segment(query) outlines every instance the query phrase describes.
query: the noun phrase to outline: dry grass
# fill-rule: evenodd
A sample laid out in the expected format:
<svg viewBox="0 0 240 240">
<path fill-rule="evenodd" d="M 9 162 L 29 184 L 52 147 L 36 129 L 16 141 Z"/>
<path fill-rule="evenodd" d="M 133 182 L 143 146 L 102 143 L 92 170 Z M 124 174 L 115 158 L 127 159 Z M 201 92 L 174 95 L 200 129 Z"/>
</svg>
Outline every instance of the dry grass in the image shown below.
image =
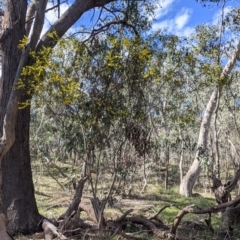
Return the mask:
<svg viewBox="0 0 240 240">
<path fill-rule="evenodd" d="M 178 193 L 178 187 L 177 185 L 166 191 L 155 181 L 149 181 L 145 194 L 140 194 L 141 186 L 139 183 L 134 186 L 133 194 L 128 198 L 124 198 L 118 195 L 114 196 L 114 203 L 112 207 L 108 206 L 104 213 L 106 219 L 113 220 L 122 215 L 123 212 L 133 207 L 134 211 L 130 214 L 143 216 L 147 217 L 151 216 L 166 205 L 173 205 L 170 207 L 163 211 L 158 217 L 167 225 L 171 224 L 173 220 L 181 208 L 191 204 L 194 204 L 201 208 L 206 208 L 215 204 L 214 195 L 207 191 L 203 191 L 190 198 L 183 198 Z M 51 168 L 51 174 L 43 169 L 39 170 L 39 165 L 33 172 L 36 194 L 36 198 L 39 210 L 41 214 L 47 217 L 53 217 L 57 219 L 61 214 L 65 212 L 75 192 L 66 185 L 67 180 L 57 171 Z M 182 235 L 187 234 L 186 239 L 217 239 L 205 229 L 199 230 L 197 232 L 191 229 L 187 231 L 183 228 L 178 231 L 182 231 Z M 196 215 L 188 214 L 184 217 L 183 221 L 189 220 L 199 222 L 204 222 L 207 217 L 206 215 Z M 84 191 L 82 202 L 89 202 L 90 197 L 92 197 L 90 187 L 86 184 Z M 214 215 L 212 221 L 214 229 L 222 226 L 222 222 L 218 215 Z M 39 239 L 38 236 L 35 235 L 26 237 L 20 236 L 16 239 L 22 240 Z M 71 176 L 71 168 L 67 165 L 60 165 L 67 175 Z M 98 193 L 102 193 L 108 189 L 109 182 L 107 183 L 101 184 L 101 188 Z M 86 214 L 82 213 L 81 217 L 85 220 L 90 220 Z M 152 239 L 145 234 L 144 234 L 144 239 Z"/>
</svg>

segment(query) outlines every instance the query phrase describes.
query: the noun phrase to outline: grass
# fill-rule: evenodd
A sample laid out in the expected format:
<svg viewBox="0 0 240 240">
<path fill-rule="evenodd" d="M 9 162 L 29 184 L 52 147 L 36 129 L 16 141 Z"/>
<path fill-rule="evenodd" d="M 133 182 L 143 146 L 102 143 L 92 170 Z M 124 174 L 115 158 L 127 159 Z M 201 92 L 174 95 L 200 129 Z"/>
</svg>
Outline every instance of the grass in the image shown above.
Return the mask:
<svg viewBox="0 0 240 240">
<path fill-rule="evenodd" d="M 156 212 L 160 209 L 167 205 L 171 205 L 171 207 L 167 208 L 161 213 L 160 218 L 160 219 L 168 225 L 172 223 L 174 219 L 180 210 L 181 209 L 185 207 L 193 204 L 203 209 L 211 206 L 215 205 L 215 201 L 213 197 L 209 198 L 210 197 L 206 198 L 199 194 L 196 194 L 192 197 L 187 197 L 189 198 L 182 197 L 178 192 L 178 187 L 174 187 L 168 190 L 158 189 L 158 191 L 147 193 L 144 198 L 153 203 L 154 203 L 154 209 Z M 193 218 L 193 214 L 188 214 L 183 218 L 186 219 L 191 219 Z M 151 188 L 155 190 L 155 187 Z"/>
<path fill-rule="evenodd" d="M 151 216 L 166 205 L 171 205 L 171 207 L 165 209 L 158 217 L 167 225 L 170 225 L 180 210 L 185 207 L 193 204 L 202 209 L 215 205 L 215 200 L 213 195 L 209 193 L 196 193 L 191 197 L 187 198 L 183 197 L 178 193 L 179 191 L 178 186 L 172 186 L 170 189 L 166 190 L 156 181 L 149 181 L 149 183 L 144 194 L 140 194 L 141 187 L 139 183 L 134 185 L 132 195 L 125 199 L 120 196 L 115 196 L 116 200 L 112 207 L 108 206 L 104 213 L 106 220 L 113 220 L 122 215 L 123 212 L 131 208 L 135 209 L 132 214 L 148 217 Z M 51 174 L 45 168 L 42 168 L 38 163 L 35 169 L 33 165 L 33 172 L 37 204 L 41 214 L 47 217 L 53 217 L 57 219 L 61 214 L 65 212 L 74 194 L 74 190 L 69 190 L 65 183 L 66 183 L 66 179 L 57 171 L 50 168 Z M 188 239 L 193 239 L 194 235 L 198 239 L 215 239 L 214 237 L 210 238 L 209 232 L 200 231 L 198 232 L 188 230 L 186 234 L 188 234 Z M 208 218 L 208 215 L 202 215 L 186 214 L 182 221 L 192 220 L 190 221 L 204 222 L 204 220 Z M 214 230 L 222 226 L 222 221 L 217 214 L 212 214 L 212 223 Z M 82 202 L 89 202 L 89 198 L 92 196 L 86 184 L 83 195 Z M 66 175 L 71 175 L 71 167 L 66 164 L 61 164 L 60 166 Z M 109 182 L 103 182 L 100 192 L 108 190 L 110 179 L 105 179 Z M 143 239 L 153 239 L 147 232 L 143 232 L 142 235 Z M 81 215 L 83 219 L 89 220 L 87 214 L 83 213 Z M 178 179 L 174 172 L 174 177 Z M 175 167 L 171 168 L 176 171 Z M 18 238 L 22 240 L 25 238 Z M 169 175 L 171 176 L 171 171 Z"/>
</svg>

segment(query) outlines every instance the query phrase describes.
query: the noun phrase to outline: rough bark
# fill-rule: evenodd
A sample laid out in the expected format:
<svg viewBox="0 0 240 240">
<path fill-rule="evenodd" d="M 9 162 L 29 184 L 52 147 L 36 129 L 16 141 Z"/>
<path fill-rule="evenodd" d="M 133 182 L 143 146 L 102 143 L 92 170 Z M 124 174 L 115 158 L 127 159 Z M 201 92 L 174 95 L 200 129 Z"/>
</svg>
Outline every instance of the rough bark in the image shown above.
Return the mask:
<svg viewBox="0 0 240 240">
<path fill-rule="evenodd" d="M 3 23 L 2 33 L 0 37 L 0 41 L 2 53 L 2 73 L 0 89 L 0 119 L 1 127 L 3 124 L 3 120 L 6 112 L 6 108 L 8 103 L 18 66 L 19 61 L 21 56 L 21 52 L 18 46 L 19 42 L 23 37 L 25 33 L 25 17 L 27 5 L 27 1 L 12 1 L 8 0 L 10 1 L 6 1 L 5 11 Z M 3 134 L 2 129 L 0 129 L 2 135 Z M 23 16 L 20 19 L 19 16 Z"/>
<path fill-rule="evenodd" d="M 17 140 L 9 153 L 4 159 L 5 164 L 2 164 L 3 173 L 0 177 L 3 181 L 2 192 L 3 198 L 4 211 L 7 215 L 9 225 L 14 225 L 21 229 L 27 227 L 33 223 L 34 219 L 36 219 L 35 226 L 39 221 L 39 217 L 34 196 L 31 172 L 30 168 L 29 151 L 25 148 L 28 144 L 28 133 L 27 128 L 23 126 L 26 120 L 28 122 L 30 118 L 29 109 L 25 111 L 29 117 L 25 120 L 25 118 L 22 113 L 19 116 L 19 122 L 16 127 L 17 136 Z M 21 56 L 21 51 L 18 47 L 19 42 L 23 37 L 25 33 L 25 18 L 27 6 L 27 1 L 6 1 L 2 33 L 0 39 L 2 54 L 2 75 L 0 85 L 0 123 L 3 124 L 3 118 L 5 114 L 8 102 L 17 70 L 19 61 Z M 26 218 L 26 214 L 31 213 L 32 218 Z M 15 197 L 18 192 L 22 192 L 19 196 Z M 10 202 L 13 200 L 14 198 L 14 202 Z M 29 219 L 31 220 L 27 223 Z"/>
<path fill-rule="evenodd" d="M 212 93 L 206 108 L 205 111 L 203 119 L 201 124 L 198 141 L 198 147 L 200 147 L 204 150 L 208 149 L 207 148 L 207 142 L 211 119 L 214 111 L 216 108 L 218 97 L 218 87 L 216 87 Z M 184 177 L 180 185 L 180 194 L 187 197 L 192 195 L 192 190 L 195 183 L 199 174 L 201 171 L 201 166 L 198 157 L 199 154 L 197 153 L 195 158 L 190 168 L 187 173 Z M 224 68 L 220 77 L 221 78 L 226 78 L 231 72 L 233 68 L 240 53 L 240 41 L 239 41 L 234 52 Z"/>
<path fill-rule="evenodd" d="M 39 223 L 41 219 L 36 204 L 34 193 L 30 161 L 29 144 L 30 107 L 18 111 L 18 102 L 27 100 L 27 96 L 18 90 L 12 92 L 13 83 L 18 80 L 22 67 L 26 64 L 28 52 L 24 51 L 25 55 L 23 55 L 18 47 L 19 42 L 26 33 L 25 28 L 25 22 L 27 7 L 27 1 L 7 1 L 6 12 L 4 19 L 4 25 L 2 39 L 2 43 L 4 56 L 3 60 L 2 81 L 1 108 L 1 122 L 4 126 L 3 131 L 1 150 L 0 156 L 3 157 L 2 166 L 3 171 L 2 198 L 4 208 L 8 221 L 8 230 L 13 233 L 19 232 L 26 233 L 38 230 L 40 227 Z M 33 47 L 37 42 L 39 36 L 33 31 L 36 37 L 31 39 L 29 46 Z M 35 26 L 40 25 L 39 20 L 35 20 Z M 11 36 L 7 35 L 10 28 Z M 27 26 L 31 28 L 31 22 Z M 39 3 L 39 7 L 43 6 Z M 4 156 L 5 152 L 8 154 Z"/>
<path fill-rule="evenodd" d="M 8 230 L 12 233 L 26 233 L 33 232 L 40 229 L 41 225 L 40 226 L 41 217 L 38 211 L 35 199 L 34 191 L 34 187 L 32 179 L 32 174 L 31 170 L 29 148 L 29 130 L 30 108 L 29 107 L 19 111 L 16 129 L 16 139 L 15 143 L 10 150 L 6 155 L 3 160 L 2 166 L 4 170 L 3 171 L 3 183 L 2 187 L 3 195 L 3 203 L 6 214 L 8 221 Z"/>
</svg>

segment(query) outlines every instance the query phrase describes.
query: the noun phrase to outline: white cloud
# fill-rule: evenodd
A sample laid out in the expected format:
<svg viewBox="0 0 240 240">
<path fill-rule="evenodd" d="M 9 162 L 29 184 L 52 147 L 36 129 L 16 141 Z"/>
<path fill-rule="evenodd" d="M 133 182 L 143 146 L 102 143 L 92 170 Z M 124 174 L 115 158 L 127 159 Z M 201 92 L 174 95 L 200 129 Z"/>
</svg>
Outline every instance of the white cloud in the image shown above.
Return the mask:
<svg viewBox="0 0 240 240">
<path fill-rule="evenodd" d="M 180 15 L 176 16 L 175 21 L 177 29 L 181 29 L 185 26 L 189 19 L 191 14 L 191 10 L 187 9 L 183 9 L 182 13 Z"/>
<path fill-rule="evenodd" d="M 173 4 L 175 0 L 163 0 L 162 2 L 157 5 L 155 11 L 154 10 L 154 15 L 155 19 L 158 19 L 164 16 L 170 12 Z"/>
<path fill-rule="evenodd" d="M 191 17 L 192 11 L 191 9 L 187 9 L 183 8 L 175 17 L 171 19 L 167 19 L 163 21 L 157 22 L 155 22 L 152 26 L 152 30 L 155 31 L 163 29 L 167 29 L 169 33 L 170 32 L 176 34 L 180 36 L 189 36 L 194 30 L 194 28 L 188 27 L 186 27 L 186 25 Z"/>
<path fill-rule="evenodd" d="M 152 26 L 152 30 L 154 31 L 166 29 L 170 32 L 173 30 L 174 22 L 174 20 L 172 19 L 168 19 L 170 20 L 165 20 L 160 22 L 154 23 Z"/>
</svg>

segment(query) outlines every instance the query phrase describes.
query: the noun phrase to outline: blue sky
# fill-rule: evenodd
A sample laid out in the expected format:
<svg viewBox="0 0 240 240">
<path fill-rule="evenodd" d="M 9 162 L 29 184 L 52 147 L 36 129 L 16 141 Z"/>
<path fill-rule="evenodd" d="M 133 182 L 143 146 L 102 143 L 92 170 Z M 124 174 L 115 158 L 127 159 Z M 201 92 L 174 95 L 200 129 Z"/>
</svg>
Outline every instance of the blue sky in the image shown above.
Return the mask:
<svg viewBox="0 0 240 240">
<path fill-rule="evenodd" d="M 194 31 L 194 27 L 200 24 L 212 24 L 218 22 L 221 11 L 222 6 L 220 5 L 207 3 L 205 7 L 200 3 L 194 0 L 160 0 L 160 7 L 156 11 L 156 20 L 153 24 L 153 30 L 156 30 L 164 28 L 168 29 L 172 33 L 183 36 L 187 36 Z M 229 12 L 230 6 L 230 2 L 229 0 L 225 6 L 225 10 Z"/>
<path fill-rule="evenodd" d="M 218 22 L 221 9 L 221 5 L 211 4 L 211 6 L 208 2 L 206 7 L 199 3 L 195 0 L 159 0 L 159 5 L 157 5 L 155 12 L 155 17 L 156 19 L 153 23 L 152 29 L 157 30 L 166 28 L 170 33 L 175 34 L 181 36 L 188 36 L 194 31 L 194 27 L 200 24 L 212 24 Z M 49 23 L 53 23 L 57 18 L 56 12 L 51 11 L 46 14 L 46 23 L 45 27 L 43 31 L 47 30 Z M 89 22 L 93 15 L 89 12 L 85 13 L 78 23 L 79 24 L 86 24 L 90 26 L 94 22 Z M 230 8 L 229 5 L 239 1 L 232 1 L 228 0 L 225 8 L 227 12 Z M 61 6 L 61 14 L 69 7 L 66 3 Z M 73 27 L 71 32 L 75 32 Z"/>
</svg>

